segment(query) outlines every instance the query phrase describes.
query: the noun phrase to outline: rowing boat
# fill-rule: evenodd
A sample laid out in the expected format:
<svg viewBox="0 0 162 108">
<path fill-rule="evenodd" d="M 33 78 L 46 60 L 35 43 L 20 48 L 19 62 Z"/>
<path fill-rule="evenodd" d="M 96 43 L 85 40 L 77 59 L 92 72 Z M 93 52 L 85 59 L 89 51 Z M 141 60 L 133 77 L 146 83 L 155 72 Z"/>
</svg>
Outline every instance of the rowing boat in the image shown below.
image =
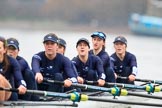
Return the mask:
<svg viewBox="0 0 162 108">
<path fill-rule="evenodd" d="M 74 103 L 68 100 L 63 100 L 65 101 L 58 101 L 42 102 L 31 102 L 27 101 L 13 102 L 6 102 L 6 105 L 8 104 L 8 106 L 3 106 L 5 108 L 33 108 L 31 107 L 36 106 L 38 108 L 45 108 L 43 107 L 50 108 L 71 108 L 75 107 L 82 108 L 90 108 L 88 107 L 95 108 L 123 108 L 144 108 L 144 106 L 140 106 L 134 105 L 129 105 L 117 103 L 105 102 L 100 102 L 92 101 L 82 102 Z M 152 100 L 144 98 L 135 97 L 131 97 L 127 96 L 129 97 L 119 97 L 118 100 L 127 101 L 127 100 L 131 100 L 133 102 L 138 100 L 139 101 L 148 102 L 148 103 L 152 101 Z M 108 98 L 108 99 L 111 97 L 102 97 L 103 99 Z M 148 108 L 148 106 L 145 106 L 146 107 Z M 98 98 L 97 96 L 96 98 Z M 160 100 L 159 101 L 160 103 Z"/>
<path fill-rule="evenodd" d="M 5 106 L 2 107 L 5 108 L 32 108 L 33 106 L 39 108 L 45 108 L 43 107 L 50 108 L 75 108 L 73 107 L 82 108 L 90 108 L 88 107 L 95 108 L 128 108 L 150 108 L 148 107 L 152 108 L 152 106 L 151 105 L 155 106 L 152 103 L 153 102 L 155 102 L 155 100 L 153 99 L 140 97 L 128 96 L 120 96 L 115 98 L 108 93 L 103 93 L 96 96 L 93 96 L 94 99 L 100 99 L 100 101 L 90 100 L 87 101 L 73 102 L 68 99 L 64 99 L 56 101 L 39 101 L 35 102 L 29 101 L 12 101 L 2 102 Z M 129 103 L 127 103 L 121 104 L 120 101 L 123 103 L 124 102 L 129 102 L 127 101 L 134 103 L 133 105 L 129 105 Z M 142 104 L 140 103 L 144 102 L 144 103 L 149 105 L 146 106 L 142 106 L 138 104 Z M 156 103 L 156 104 L 161 103 L 159 99 L 158 100 L 156 99 Z M 160 95 L 162 94 L 161 92 L 160 93 L 156 93 L 153 95 Z M 146 92 L 141 92 L 144 94 L 146 94 Z M 151 104 L 149 104 L 150 102 L 151 102 Z"/>
<path fill-rule="evenodd" d="M 136 34 L 146 35 L 159 36 L 161 37 L 162 35 L 162 18 L 153 16 L 150 16 L 142 15 L 134 13 L 135 14 L 132 14 L 129 20 L 129 27 L 132 32 Z"/>
<path fill-rule="evenodd" d="M 138 91 L 141 93 L 137 93 L 139 92 L 133 90 L 125 92 L 126 91 L 123 92 L 121 88 L 119 92 L 117 88 L 118 87 L 110 88 L 100 87 L 89 85 L 72 84 L 72 86 L 77 87 L 96 90 L 100 91 L 100 94 L 99 92 L 89 93 L 91 94 L 83 93 L 85 94 L 81 93 L 81 94 L 76 92 L 68 93 L 60 93 L 44 91 L 36 90 L 27 90 L 27 93 L 30 93 L 39 95 L 47 98 L 47 100 L 45 101 L 39 101 L 35 102 L 27 101 L 13 101 L 1 102 L 4 108 L 30 108 L 34 106 L 36 106 L 39 108 L 45 107 L 49 108 L 53 107 L 54 108 L 73 108 L 71 107 L 86 108 L 90 107 L 95 108 L 108 108 L 106 107 L 113 108 L 138 108 L 142 107 L 141 108 L 147 107 L 146 108 L 150 107 L 151 108 L 154 106 L 155 107 L 162 107 L 161 101 L 162 97 L 162 92 L 160 92 L 161 90 L 158 92 L 153 93 L 152 91 L 147 93 L 146 91 Z M 1 90 L 11 91 L 18 91 L 17 89 L 7 88 L 1 88 Z M 64 83 L 62 82 L 52 80 L 51 82 L 49 79 L 49 82 L 58 83 Z M 55 98 L 55 99 L 51 101 L 48 100 L 48 98 L 52 98 L 50 97 Z M 128 85 L 124 86 L 128 88 L 130 86 Z M 96 94 L 95 96 L 91 96 L 92 94 Z M 127 95 L 123 96 L 122 95 L 123 93 Z M 117 93 L 120 92 L 120 94 Z M 152 94 L 147 94 L 150 93 Z"/>
</svg>

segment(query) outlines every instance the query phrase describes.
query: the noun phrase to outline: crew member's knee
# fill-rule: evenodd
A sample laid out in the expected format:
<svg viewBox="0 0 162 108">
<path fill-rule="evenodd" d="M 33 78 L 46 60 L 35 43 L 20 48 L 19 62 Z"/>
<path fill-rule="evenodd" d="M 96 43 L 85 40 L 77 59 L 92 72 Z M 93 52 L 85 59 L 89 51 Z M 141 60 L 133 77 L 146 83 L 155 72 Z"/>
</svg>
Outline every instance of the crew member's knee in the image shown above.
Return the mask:
<svg viewBox="0 0 162 108">
<path fill-rule="evenodd" d="M 5 77 L 3 77 L 0 73 L 0 87 L 5 88 L 11 88 L 11 85 L 10 84 Z M 0 91 L 0 101 L 5 101 L 9 99 L 11 95 L 11 92 L 4 91 Z"/>
<path fill-rule="evenodd" d="M 54 80 L 63 81 L 64 79 L 63 80 L 63 75 L 60 73 L 55 73 L 54 78 Z"/>
<path fill-rule="evenodd" d="M 115 80 L 115 76 L 113 70 L 111 68 L 107 68 L 105 71 L 106 78 L 106 82 L 117 82 Z"/>
<path fill-rule="evenodd" d="M 93 70 L 89 70 L 87 74 L 87 80 L 89 80 L 96 81 L 98 78 L 97 72 Z"/>
</svg>

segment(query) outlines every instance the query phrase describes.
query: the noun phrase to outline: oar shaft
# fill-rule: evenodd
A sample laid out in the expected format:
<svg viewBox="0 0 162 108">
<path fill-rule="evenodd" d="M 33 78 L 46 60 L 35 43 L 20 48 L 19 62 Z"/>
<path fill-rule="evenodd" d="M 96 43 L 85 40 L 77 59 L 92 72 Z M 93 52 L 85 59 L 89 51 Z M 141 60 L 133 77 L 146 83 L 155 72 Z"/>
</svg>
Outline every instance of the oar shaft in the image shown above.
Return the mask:
<svg viewBox="0 0 162 108">
<path fill-rule="evenodd" d="M 94 90 L 99 91 L 108 92 L 114 95 L 115 96 L 117 96 L 117 94 L 120 95 L 123 93 L 121 91 L 121 94 L 118 94 L 119 90 L 118 92 L 116 91 L 117 89 L 112 93 L 112 90 L 115 90 L 113 88 L 109 88 L 96 86 L 82 84 L 74 83 L 71 85 L 74 87 L 78 87 L 84 89 L 90 90 Z M 158 99 L 162 99 L 162 97 L 160 96 L 155 96 L 146 94 L 134 93 L 129 91 L 129 93 L 127 90 L 127 94 L 124 90 L 123 94 L 124 92 L 124 95 L 128 95 L 137 96 L 149 98 Z M 49 81 L 55 83 L 56 81 L 53 80 Z M 57 81 L 58 84 L 60 82 L 58 81 Z M 46 80 L 48 81 L 50 80 Z"/>
<path fill-rule="evenodd" d="M 78 104 L 76 103 L 66 103 L 54 102 L 56 101 L 52 102 L 52 101 L 49 102 L 45 101 L 47 102 L 39 101 L 35 102 L 29 101 L 0 101 L 0 104 L 6 106 L 12 106 L 12 108 L 14 108 L 14 106 L 22 106 L 20 107 L 25 106 L 33 106 L 31 107 L 37 106 L 35 107 L 41 106 L 45 106 L 43 107 L 48 106 L 58 106 L 62 108 L 62 106 L 65 107 L 78 107 Z"/>
<path fill-rule="evenodd" d="M 139 86 L 131 84 L 127 84 L 117 83 L 112 83 L 106 82 L 105 85 L 105 87 L 112 87 L 116 86 L 121 88 L 132 89 L 136 89 L 145 90 L 146 88 L 146 86 Z M 87 84 L 95 84 L 96 86 L 97 82 L 95 81 L 86 81 Z"/>
<path fill-rule="evenodd" d="M 50 91 L 46 92 L 48 91 L 34 90 L 27 90 L 26 93 L 31 94 L 33 94 L 45 96 L 58 97 L 66 98 L 70 98 L 70 95 L 65 93 L 49 92 Z M 0 87 L 0 90 L 3 90 L 13 92 L 18 92 L 19 90 L 15 88 L 4 88 Z"/>
<path fill-rule="evenodd" d="M 0 87 L 0 90 L 3 90 L 13 92 L 19 92 L 19 90 L 14 88 L 4 88 Z"/>
<path fill-rule="evenodd" d="M 135 81 L 148 82 L 158 84 L 162 85 L 162 81 L 158 80 L 155 80 L 143 79 L 136 78 Z"/>
<path fill-rule="evenodd" d="M 43 96 L 56 97 L 66 98 L 70 98 L 70 95 L 65 93 L 51 92 L 47 91 L 33 90 L 27 90 L 26 93 L 33 94 L 42 95 Z"/>
<path fill-rule="evenodd" d="M 122 100 L 124 101 L 120 100 L 108 99 L 99 98 L 89 97 L 88 100 L 95 101 L 105 102 L 118 103 L 124 104 L 137 105 L 150 106 L 158 107 L 162 107 L 162 104 L 155 103 L 143 102 L 136 102 L 128 101 Z"/>
<path fill-rule="evenodd" d="M 64 85 L 64 82 L 62 81 L 53 80 L 47 79 L 44 78 L 43 81 L 46 82 L 58 84 Z"/>
<path fill-rule="evenodd" d="M 144 79 L 136 78 L 135 81 L 148 82 L 162 85 L 162 81 L 158 80 L 154 80 Z M 128 77 L 123 77 L 119 76 L 116 78 L 123 79 L 128 79 Z"/>
<path fill-rule="evenodd" d="M 147 88 L 144 86 L 139 86 L 131 84 L 127 84 L 115 83 L 110 83 L 106 82 L 105 85 L 105 86 L 109 86 L 107 87 L 111 86 L 111 87 L 115 86 L 123 88 L 125 88 L 128 89 L 126 88 L 132 89 L 136 89 L 145 90 Z"/>
<path fill-rule="evenodd" d="M 128 92 L 128 95 L 135 96 L 148 98 L 157 99 L 162 99 L 162 96 L 157 96 L 148 94 L 136 93 L 132 92 Z"/>
<path fill-rule="evenodd" d="M 89 85 L 81 84 L 76 83 L 72 83 L 72 85 L 70 86 L 77 87 L 78 87 L 82 89 L 89 90 L 103 91 L 106 92 L 111 92 L 111 88 L 102 87 Z M 46 79 L 44 80 L 47 82 L 61 84 L 65 84 L 63 82 L 59 81 L 52 80 Z"/>
</svg>

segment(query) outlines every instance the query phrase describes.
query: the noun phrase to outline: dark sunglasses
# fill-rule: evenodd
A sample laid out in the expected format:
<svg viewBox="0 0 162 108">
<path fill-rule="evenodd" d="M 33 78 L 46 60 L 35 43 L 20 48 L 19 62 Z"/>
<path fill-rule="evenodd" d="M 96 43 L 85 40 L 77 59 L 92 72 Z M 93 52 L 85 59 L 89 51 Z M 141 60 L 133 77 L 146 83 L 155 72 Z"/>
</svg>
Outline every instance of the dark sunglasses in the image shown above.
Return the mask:
<svg viewBox="0 0 162 108">
<path fill-rule="evenodd" d="M 104 39 L 106 38 L 105 34 L 104 34 L 101 32 L 95 32 L 90 36 L 94 37 L 92 36 L 97 36 L 103 39 Z"/>
</svg>

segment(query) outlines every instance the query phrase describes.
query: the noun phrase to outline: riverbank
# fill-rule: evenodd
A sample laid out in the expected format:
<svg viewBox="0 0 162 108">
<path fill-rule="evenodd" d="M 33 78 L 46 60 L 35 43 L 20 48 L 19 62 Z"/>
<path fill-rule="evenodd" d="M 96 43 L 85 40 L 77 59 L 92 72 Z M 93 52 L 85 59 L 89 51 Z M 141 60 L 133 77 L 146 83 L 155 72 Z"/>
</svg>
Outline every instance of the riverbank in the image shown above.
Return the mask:
<svg viewBox="0 0 162 108">
<path fill-rule="evenodd" d="M 31 30 L 37 30 L 35 31 L 40 30 L 61 31 L 67 31 L 84 32 L 88 32 L 101 31 L 111 34 L 130 34 L 130 33 L 129 29 L 127 25 L 125 26 L 111 26 L 105 27 L 101 26 L 103 27 L 91 25 L 86 24 L 88 25 L 79 24 L 81 25 L 68 24 L 63 22 L 57 21 L 41 21 L 43 22 L 37 21 L 18 21 L 12 20 L 6 21 L 6 20 L 4 21 L 0 21 L 0 28 L 3 29 L 11 29 L 15 30 L 14 29 L 30 31 Z"/>
</svg>

